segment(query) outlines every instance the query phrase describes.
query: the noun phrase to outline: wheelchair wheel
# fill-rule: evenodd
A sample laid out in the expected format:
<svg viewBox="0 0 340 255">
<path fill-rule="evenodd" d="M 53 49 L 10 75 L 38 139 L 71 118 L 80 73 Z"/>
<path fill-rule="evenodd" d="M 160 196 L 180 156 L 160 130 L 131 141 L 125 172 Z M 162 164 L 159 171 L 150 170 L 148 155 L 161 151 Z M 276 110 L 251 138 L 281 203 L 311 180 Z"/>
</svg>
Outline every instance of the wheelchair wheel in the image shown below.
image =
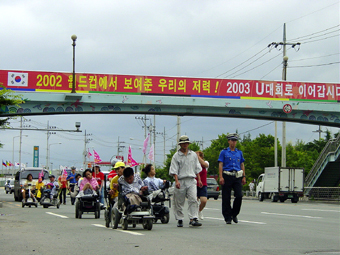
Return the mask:
<svg viewBox="0 0 340 255">
<path fill-rule="evenodd" d="M 124 219 L 123 224 L 123 230 L 127 230 L 128 226 L 128 220 L 126 219 Z"/>
<path fill-rule="evenodd" d="M 101 213 L 100 205 L 101 204 L 97 203 L 95 214 L 95 218 L 100 218 L 100 211 Z"/>
<path fill-rule="evenodd" d="M 117 208 L 113 208 L 111 215 L 111 217 L 113 225 L 113 229 L 117 229 L 121 218 L 121 214 L 119 212 Z"/>
<path fill-rule="evenodd" d="M 79 202 L 76 202 L 75 211 L 75 218 L 79 218 L 79 210 L 80 206 Z"/>
<path fill-rule="evenodd" d="M 146 224 L 146 228 L 147 230 L 151 230 L 153 226 L 153 220 L 151 219 L 149 220 L 148 220 Z"/>
<path fill-rule="evenodd" d="M 112 211 L 110 206 L 108 209 L 106 209 L 104 213 L 105 217 L 105 225 L 108 229 L 110 227 L 111 221 L 111 215 Z"/>
<path fill-rule="evenodd" d="M 169 222 L 170 216 L 169 214 L 165 214 L 161 219 L 162 224 L 167 224 Z"/>
</svg>

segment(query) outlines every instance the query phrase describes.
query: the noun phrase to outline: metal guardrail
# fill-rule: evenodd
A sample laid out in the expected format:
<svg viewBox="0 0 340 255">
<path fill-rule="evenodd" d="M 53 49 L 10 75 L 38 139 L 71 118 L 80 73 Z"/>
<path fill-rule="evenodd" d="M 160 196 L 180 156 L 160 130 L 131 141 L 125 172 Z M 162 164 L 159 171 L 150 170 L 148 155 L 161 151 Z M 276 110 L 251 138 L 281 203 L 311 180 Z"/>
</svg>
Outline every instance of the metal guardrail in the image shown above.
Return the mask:
<svg viewBox="0 0 340 255">
<path fill-rule="evenodd" d="M 334 201 L 340 201 L 340 187 L 304 187 L 305 191 L 308 196 L 309 200 L 315 200 Z"/>
<path fill-rule="evenodd" d="M 339 154 L 340 150 L 340 133 L 337 137 L 337 138 L 329 140 L 317 159 L 309 173 L 305 179 L 306 186 L 313 186 L 316 181 L 317 177 L 319 176 L 323 169 L 322 166 L 325 162 L 325 161 L 330 154 Z"/>
</svg>

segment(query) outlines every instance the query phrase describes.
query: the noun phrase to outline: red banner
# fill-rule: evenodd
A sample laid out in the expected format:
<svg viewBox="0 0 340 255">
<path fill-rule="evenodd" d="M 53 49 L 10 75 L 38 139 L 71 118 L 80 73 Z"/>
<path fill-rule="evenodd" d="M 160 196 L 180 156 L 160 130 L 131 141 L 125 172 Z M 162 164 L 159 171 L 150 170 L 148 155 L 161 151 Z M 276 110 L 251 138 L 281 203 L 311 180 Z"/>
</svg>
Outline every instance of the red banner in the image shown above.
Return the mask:
<svg viewBox="0 0 340 255">
<path fill-rule="evenodd" d="M 99 74 L 84 74 L 76 73 L 75 89 L 78 93 L 108 93 L 131 94 L 138 94 L 178 96 L 239 98 L 240 99 L 283 99 L 335 101 L 340 101 L 340 84 L 330 83 L 316 83 L 294 82 L 272 81 L 246 80 L 239 80 L 203 78 L 169 77 Z M 33 71 L 18 71 L 0 70 L 0 83 L 9 89 L 22 91 L 53 92 L 70 92 L 72 88 L 72 73 L 47 72 Z"/>
</svg>

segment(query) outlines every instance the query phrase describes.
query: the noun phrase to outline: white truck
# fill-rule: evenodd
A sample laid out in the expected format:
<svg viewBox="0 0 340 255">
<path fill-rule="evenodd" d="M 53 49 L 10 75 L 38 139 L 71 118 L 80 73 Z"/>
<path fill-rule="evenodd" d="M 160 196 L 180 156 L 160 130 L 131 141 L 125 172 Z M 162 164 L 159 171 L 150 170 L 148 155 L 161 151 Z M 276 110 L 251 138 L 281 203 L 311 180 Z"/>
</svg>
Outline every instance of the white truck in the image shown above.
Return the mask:
<svg viewBox="0 0 340 255">
<path fill-rule="evenodd" d="M 296 203 L 299 201 L 299 197 L 303 196 L 304 180 L 304 169 L 300 168 L 278 167 L 266 167 L 264 174 L 259 175 L 257 182 L 256 191 L 259 201 L 263 202 L 262 201 L 267 198 L 272 200 L 273 203 L 278 201 L 283 202 L 288 199 L 290 199 L 292 203 Z"/>
</svg>

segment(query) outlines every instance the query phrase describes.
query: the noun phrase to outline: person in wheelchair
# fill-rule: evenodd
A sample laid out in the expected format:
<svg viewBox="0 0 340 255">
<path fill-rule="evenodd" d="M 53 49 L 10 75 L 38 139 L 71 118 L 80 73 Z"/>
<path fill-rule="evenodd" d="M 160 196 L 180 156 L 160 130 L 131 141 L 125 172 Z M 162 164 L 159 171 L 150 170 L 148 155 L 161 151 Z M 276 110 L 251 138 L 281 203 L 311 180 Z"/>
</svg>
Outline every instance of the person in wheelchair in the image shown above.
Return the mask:
<svg viewBox="0 0 340 255">
<path fill-rule="evenodd" d="M 35 200 L 34 189 L 35 191 L 35 183 L 33 183 L 33 178 L 32 174 L 28 174 L 26 180 L 26 182 L 24 184 L 24 189 L 22 190 L 23 202 L 26 202 L 28 196 L 30 195 L 33 200 Z"/>
<path fill-rule="evenodd" d="M 133 211 L 134 210 L 138 208 L 142 201 L 142 200 L 141 196 L 146 195 L 148 190 L 148 187 L 144 185 L 143 181 L 138 173 L 134 174 L 134 170 L 130 167 L 128 167 L 124 169 L 123 174 L 118 180 L 118 182 L 121 187 L 121 195 L 123 196 L 127 203 L 125 203 L 129 206 L 129 210 Z M 124 205 L 123 208 L 125 210 Z"/>
<path fill-rule="evenodd" d="M 72 191 L 72 188 L 69 189 L 71 198 L 77 199 L 76 198 L 76 197 L 78 194 L 80 189 L 79 188 L 78 182 L 81 177 L 81 175 L 79 173 L 75 175 L 76 182 L 74 186 Z"/>
<path fill-rule="evenodd" d="M 118 180 L 123 174 L 124 168 L 125 170 L 125 166 L 124 162 L 117 162 L 114 167 L 115 171 L 116 171 L 117 175 L 112 178 L 110 182 L 110 190 L 109 192 L 110 196 L 109 201 L 110 199 L 110 205 L 114 204 L 114 206 L 117 206 L 118 192 Z"/>
<path fill-rule="evenodd" d="M 157 197 L 160 193 L 162 188 L 164 188 L 167 181 L 155 177 L 156 173 L 154 166 L 151 164 L 147 164 L 142 170 L 147 176 L 143 181 L 144 185 L 147 186 L 148 186 L 148 191 L 150 195 L 148 196 L 150 200 L 157 198 Z"/>
<path fill-rule="evenodd" d="M 44 185 L 43 181 L 44 177 L 42 176 L 43 177 L 39 177 L 37 182 L 36 183 L 35 188 L 37 192 L 36 197 L 38 201 L 39 203 L 42 197 L 42 192 L 44 188 L 45 183 Z"/>
<path fill-rule="evenodd" d="M 80 191 L 77 197 L 81 197 L 82 196 L 91 194 L 93 195 L 97 195 L 96 189 L 97 191 L 99 190 L 99 186 L 97 181 L 96 179 L 92 177 L 92 170 L 90 169 L 86 169 L 84 173 L 84 177 L 82 181 L 81 182 L 79 189 Z"/>
<path fill-rule="evenodd" d="M 55 176 L 54 175 L 50 175 L 49 177 L 50 181 L 50 183 L 46 184 L 46 189 L 50 189 L 51 190 L 50 195 L 50 199 L 52 200 L 54 196 L 56 196 L 58 192 L 59 185 L 58 181 L 55 180 Z"/>
</svg>

